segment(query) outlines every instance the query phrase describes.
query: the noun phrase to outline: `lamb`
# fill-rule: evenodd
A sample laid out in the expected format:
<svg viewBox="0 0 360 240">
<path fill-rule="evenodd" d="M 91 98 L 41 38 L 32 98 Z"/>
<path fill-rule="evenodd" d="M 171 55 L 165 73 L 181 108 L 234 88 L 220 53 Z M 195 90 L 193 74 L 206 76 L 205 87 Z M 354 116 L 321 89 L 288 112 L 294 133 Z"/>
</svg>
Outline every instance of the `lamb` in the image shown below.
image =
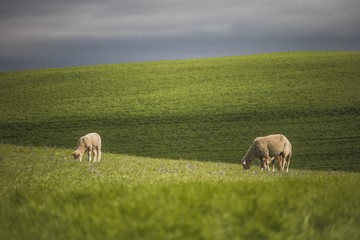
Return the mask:
<svg viewBox="0 0 360 240">
<path fill-rule="evenodd" d="M 75 151 L 72 154 L 75 160 L 79 160 L 80 162 L 82 161 L 82 157 L 85 152 L 88 152 L 88 161 L 92 162 L 91 161 L 91 153 L 93 153 L 94 158 L 94 162 L 100 162 L 101 158 L 101 138 L 99 134 L 95 133 L 90 133 L 86 135 L 81 137 L 78 141 L 77 147 Z"/>
<path fill-rule="evenodd" d="M 292 146 L 288 139 L 284 135 L 280 134 L 271 135 L 262 137 L 258 137 L 255 139 L 243 158 L 242 163 L 244 169 L 249 169 L 254 158 L 259 158 L 261 163 L 261 169 L 265 169 L 270 170 L 269 166 L 271 162 L 277 160 L 279 163 L 279 168 L 282 172 L 286 168 L 287 173 L 289 169 L 290 160 L 292 152 Z M 273 168 L 274 171 L 274 165 Z"/>
</svg>

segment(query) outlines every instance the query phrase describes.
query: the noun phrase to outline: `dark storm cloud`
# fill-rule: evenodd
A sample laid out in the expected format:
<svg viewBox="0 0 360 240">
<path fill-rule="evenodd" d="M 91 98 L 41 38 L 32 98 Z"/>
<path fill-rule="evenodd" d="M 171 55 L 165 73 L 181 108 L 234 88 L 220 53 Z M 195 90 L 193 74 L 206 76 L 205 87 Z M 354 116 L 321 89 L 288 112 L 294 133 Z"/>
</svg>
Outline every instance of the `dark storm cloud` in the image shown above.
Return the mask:
<svg viewBox="0 0 360 240">
<path fill-rule="evenodd" d="M 2 3 L 0 10 L 0 70 L 68 66 L 119 62 L 218 56 L 289 50 L 360 50 L 360 0 L 306 0 L 302 1 L 268 0 L 241 1 L 237 0 L 210 1 L 200 0 L 130 0 L 126 1 L 64 0 L 60 1 L 46 0 L 13 0 Z"/>
</svg>

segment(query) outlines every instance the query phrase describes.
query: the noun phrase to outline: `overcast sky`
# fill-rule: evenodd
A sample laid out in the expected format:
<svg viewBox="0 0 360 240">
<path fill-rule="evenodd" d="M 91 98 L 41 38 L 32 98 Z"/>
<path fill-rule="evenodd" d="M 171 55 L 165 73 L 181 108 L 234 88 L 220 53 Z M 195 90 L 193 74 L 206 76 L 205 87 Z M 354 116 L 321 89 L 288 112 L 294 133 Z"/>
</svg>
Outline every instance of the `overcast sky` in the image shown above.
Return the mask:
<svg viewBox="0 0 360 240">
<path fill-rule="evenodd" d="M 360 51 L 360 0 L 354 0 L 96 0 L 0 0 L 0 71 L 23 69 L 58 67 L 140 61 L 244 55 L 254 53 L 297 50 L 341 50 Z"/>
</svg>

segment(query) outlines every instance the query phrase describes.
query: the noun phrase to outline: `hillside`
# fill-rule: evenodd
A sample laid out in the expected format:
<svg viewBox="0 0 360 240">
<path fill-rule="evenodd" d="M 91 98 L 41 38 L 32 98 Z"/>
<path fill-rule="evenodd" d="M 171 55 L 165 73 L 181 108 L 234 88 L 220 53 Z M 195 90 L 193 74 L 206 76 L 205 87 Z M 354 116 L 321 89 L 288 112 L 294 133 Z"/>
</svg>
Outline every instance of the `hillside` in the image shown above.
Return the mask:
<svg viewBox="0 0 360 240">
<path fill-rule="evenodd" d="M 70 149 L 42 147 L 23 147 L 0 144 L 0 239 L 243 239 L 359 239 L 360 234 L 359 223 L 360 216 L 359 191 L 353 191 L 358 188 L 360 174 L 337 171 L 314 171 L 293 169 L 288 173 L 260 171 L 257 167 L 245 172 L 239 164 L 218 162 L 203 162 L 188 160 L 157 159 L 114 154 L 106 154 L 101 163 L 75 162 L 70 160 Z"/>
<path fill-rule="evenodd" d="M 0 73 L 0 141 L 16 145 L 57 146 L 74 148 L 79 137 L 89 132 L 98 131 L 103 137 L 104 151 L 110 152 L 149 157 L 227 162 L 238 162 L 255 137 L 272 133 L 284 133 L 292 143 L 294 151 L 291 167 L 305 169 L 360 170 L 359 154 L 360 126 L 360 52 L 290 52 L 219 58 L 106 65 L 10 72 Z"/>
</svg>

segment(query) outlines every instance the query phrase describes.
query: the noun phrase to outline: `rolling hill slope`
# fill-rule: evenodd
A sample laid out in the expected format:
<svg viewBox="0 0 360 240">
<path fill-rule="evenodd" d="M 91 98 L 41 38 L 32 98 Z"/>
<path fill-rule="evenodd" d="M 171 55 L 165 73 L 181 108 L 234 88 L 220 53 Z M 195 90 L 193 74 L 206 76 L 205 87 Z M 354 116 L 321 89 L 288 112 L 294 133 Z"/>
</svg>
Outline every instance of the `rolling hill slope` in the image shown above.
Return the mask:
<svg viewBox="0 0 360 240">
<path fill-rule="evenodd" d="M 293 156 L 292 167 L 310 169 L 360 170 L 359 154 L 360 126 L 360 52 L 289 52 L 235 57 L 106 65 L 0 73 L 0 142 L 22 145 L 47 145 L 74 148 L 79 136 L 95 131 L 101 134 L 105 151 L 141 156 L 228 162 L 239 161 L 255 137 L 275 133 L 284 133 L 293 144 Z"/>
<path fill-rule="evenodd" d="M 359 203 L 360 191 L 356 191 L 360 178 L 360 173 L 333 171 L 316 171 L 292 169 L 289 173 L 260 171 L 257 167 L 245 172 L 239 163 L 207 162 L 137 157 L 119 154 L 107 154 L 100 163 L 77 162 L 70 160 L 70 149 L 0 144 L 0 239 L 216 239 L 359 239 L 360 207 Z"/>
</svg>

